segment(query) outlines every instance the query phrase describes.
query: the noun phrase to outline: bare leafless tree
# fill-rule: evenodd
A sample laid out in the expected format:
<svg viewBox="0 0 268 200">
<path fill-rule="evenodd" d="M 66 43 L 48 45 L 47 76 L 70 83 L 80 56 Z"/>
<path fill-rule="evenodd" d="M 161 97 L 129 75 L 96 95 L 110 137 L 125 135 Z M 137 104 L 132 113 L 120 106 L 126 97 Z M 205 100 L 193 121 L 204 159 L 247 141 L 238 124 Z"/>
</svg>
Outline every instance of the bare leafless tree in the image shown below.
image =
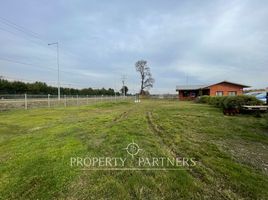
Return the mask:
<svg viewBox="0 0 268 200">
<path fill-rule="evenodd" d="M 150 67 L 147 65 L 147 61 L 144 60 L 140 60 L 135 63 L 136 71 L 140 73 L 141 77 L 141 83 L 140 94 L 145 94 L 145 89 L 149 90 L 148 89 L 152 88 L 155 81 L 152 77 L 152 75 L 150 71 Z"/>
</svg>

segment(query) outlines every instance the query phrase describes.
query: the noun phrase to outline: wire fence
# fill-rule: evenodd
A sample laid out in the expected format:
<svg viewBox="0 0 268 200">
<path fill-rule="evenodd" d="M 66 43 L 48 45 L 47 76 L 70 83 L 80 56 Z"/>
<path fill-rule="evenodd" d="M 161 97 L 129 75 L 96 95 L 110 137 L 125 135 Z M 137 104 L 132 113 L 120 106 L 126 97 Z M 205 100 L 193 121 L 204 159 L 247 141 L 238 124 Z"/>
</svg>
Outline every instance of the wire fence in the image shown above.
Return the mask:
<svg viewBox="0 0 268 200">
<path fill-rule="evenodd" d="M 44 108 L 64 107 L 75 106 L 88 105 L 90 104 L 102 102 L 110 102 L 125 101 L 134 99 L 136 97 L 130 96 L 107 96 L 103 95 L 99 96 L 95 95 L 93 96 L 87 95 L 81 96 L 83 95 L 64 95 L 60 97 L 60 99 L 59 100 L 57 95 L 33 95 L 23 94 L 21 95 L 0 95 L 0 111 L 2 111 L 14 109 L 21 109 Z"/>
</svg>

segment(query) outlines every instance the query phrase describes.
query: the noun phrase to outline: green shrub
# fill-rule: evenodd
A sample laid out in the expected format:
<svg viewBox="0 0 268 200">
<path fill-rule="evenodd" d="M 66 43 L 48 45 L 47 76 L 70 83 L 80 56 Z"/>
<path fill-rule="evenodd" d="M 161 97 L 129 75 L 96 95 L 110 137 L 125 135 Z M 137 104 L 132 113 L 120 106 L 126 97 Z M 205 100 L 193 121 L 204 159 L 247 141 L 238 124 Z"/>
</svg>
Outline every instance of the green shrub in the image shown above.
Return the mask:
<svg viewBox="0 0 268 200">
<path fill-rule="evenodd" d="M 226 97 L 210 97 L 209 104 L 217 107 L 221 107 L 222 105 L 222 103 Z"/>
<path fill-rule="evenodd" d="M 208 103 L 209 101 L 210 96 L 204 95 L 205 96 L 198 97 L 196 100 L 197 103 Z"/>
<path fill-rule="evenodd" d="M 263 103 L 255 97 L 254 96 L 242 95 L 240 96 L 227 96 L 219 97 L 203 96 L 199 98 L 197 102 L 200 103 L 206 103 L 210 105 L 224 109 L 237 109 L 241 110 L 243 105 L 260 105 Z"/>
<path fill-rule="evenodd" d="M 198 98 L 196 102 L 199 103 L 204 103 L 212 105 L 217 107 L 221 107 L 222 105 L 222 101 L 227 97 L 216 97 L 206 96 L 202 96 Z"/>
</svg>

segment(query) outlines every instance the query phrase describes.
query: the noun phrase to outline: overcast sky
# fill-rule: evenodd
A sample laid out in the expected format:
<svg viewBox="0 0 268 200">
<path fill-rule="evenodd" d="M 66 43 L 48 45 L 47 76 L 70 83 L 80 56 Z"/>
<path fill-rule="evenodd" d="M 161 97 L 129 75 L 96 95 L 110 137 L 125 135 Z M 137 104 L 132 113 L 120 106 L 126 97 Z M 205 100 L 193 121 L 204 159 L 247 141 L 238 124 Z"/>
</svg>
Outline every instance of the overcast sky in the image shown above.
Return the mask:
<svg viewBox="0 0 268 200">
<path fill-rule="evenodd" d="M 125 0 L 120 1 L 110 0 L 58 1 L 16 0 L 1 1 L 0 14 L 0 75 L 15 79 L 44 81 L 50 84 L 55 84 L 57 79 L 56 46 L 47 46 L 48 42 L 60 42 L 60 57 L 61 79 L 62 85 L 80 88 L 85 87 L 110 87 L 119 89 L 122 75 L 128 76 L 126 81 L 131 92 L 137 92 L 139 88 L 139 78 L 134 66 L 135 62 L 140 59 L 147 60 L 156 81 L 154 87 L 151 91 L 155 93 L 166 92 L 174 93 L 176 85 L 183 84 L 200 84 L 213 83 L 225 80 L 246 84 L 258 88 L 268 86 L 268 0 L 257 0 L 187 1 L 171 0 L 155 1 L 145 0 L 141 1 Z"/>
</svg>

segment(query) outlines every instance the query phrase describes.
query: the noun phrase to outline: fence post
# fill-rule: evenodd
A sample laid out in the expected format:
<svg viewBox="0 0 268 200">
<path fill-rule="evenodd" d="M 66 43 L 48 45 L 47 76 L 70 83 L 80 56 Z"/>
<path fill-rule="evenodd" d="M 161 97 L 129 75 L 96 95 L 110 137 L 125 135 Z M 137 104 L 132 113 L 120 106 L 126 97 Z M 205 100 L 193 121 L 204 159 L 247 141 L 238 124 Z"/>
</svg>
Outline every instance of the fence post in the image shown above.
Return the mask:
<svg viewBox="0 0 268 200">
<path fill-rule="evenodd" d="M 86 95 L 87 101 L 87 106 L 88 104 L 88 95 Z"/>
<path fill-rule="evenodd" d="M 27 94 L 25 92 L 25 110 L 29 109 L 28 108 L 27 101 Z"/>
<path fill-rule="evenodd" d="M 78 101 L 78 94 L 77 97 L 77 106 L 79 104 Z"/>
<path fill-rule="evenodd" d="M 64 97 L 64 106 L 67 107 L 67 99 L 65 94 Z"/>
<path fill-rule="evenodd" d="M 50 94 L 48 94 L 48 108 L 50 108 Z"/>
</svg>

